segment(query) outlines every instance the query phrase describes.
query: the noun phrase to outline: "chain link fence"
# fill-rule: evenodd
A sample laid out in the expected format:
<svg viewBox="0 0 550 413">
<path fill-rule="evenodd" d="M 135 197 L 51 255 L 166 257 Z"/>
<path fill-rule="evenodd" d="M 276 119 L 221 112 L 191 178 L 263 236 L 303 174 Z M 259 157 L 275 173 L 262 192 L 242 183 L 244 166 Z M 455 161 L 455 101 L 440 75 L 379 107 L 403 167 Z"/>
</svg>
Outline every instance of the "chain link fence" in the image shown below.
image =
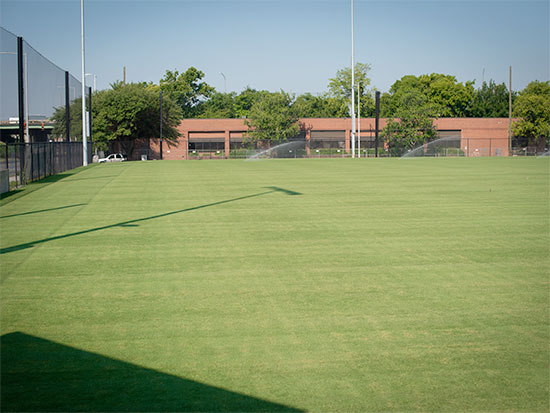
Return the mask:
<svg viewBox="0 0 550 413">
<path fill-rule="evenodd" d="M 45 142 L 43 143 L 20 143 L 4 144 L 0 145 L 0 169 L 8 169 L 9 183 L 10 189 L 60 173 L 83 165 L 83 150 L 81 142 Z M 91 162 L 92 152 L 92 145 L 89 141 L 88 146 L 89 163 Z"/>
</svg>

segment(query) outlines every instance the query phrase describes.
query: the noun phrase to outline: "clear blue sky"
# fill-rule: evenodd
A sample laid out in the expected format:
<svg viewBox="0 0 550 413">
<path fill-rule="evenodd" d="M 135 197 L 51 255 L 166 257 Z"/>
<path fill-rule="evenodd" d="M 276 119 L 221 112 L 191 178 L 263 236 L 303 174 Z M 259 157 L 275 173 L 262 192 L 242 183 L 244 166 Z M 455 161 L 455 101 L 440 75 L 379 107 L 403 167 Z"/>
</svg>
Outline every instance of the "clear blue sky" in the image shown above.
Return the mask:
<svg viewBox="0 0 550 413">
<path fill-rule="evenodd" d="M 204 72 L 206 81 L 220 91 L 225 88 L 221 71 L 227 76 L 227 90 L 239 92 L 247 86 L 274 91 L 280 89 L 298 94 L 308 92 L 315 94 L 326 91 L 329 79 L 338 69 L 350 66 L 350 0 L 85 0 L 86 32 L 86 71 L 98 75 L 98 89 L 108 88 L 110 83 L 122 79 L 123 66 L 127 66 L 127 81 L 152 81 L 157 83 L 167 69 L 183 71 L 193 65 Z M 479 87 L 482 77 L 508 83 L 508 66 L 513 66 L 513 90 L 520 90 L 533 80 L 547 81 L 550 76 L 550 1 L 381 1 L 355 0 L 355 21 L 356 61 L 372 64 L 370 75 L 374 87 L 384 92 L 397 80 L 408 74 L 418 75 L 435 72 L 454 75 L 461 82 L 475 79 Z M 38 51 L 80 79 L 80 0 L 0 0 L 0 25 L 23 38 Z"/>
</svg>

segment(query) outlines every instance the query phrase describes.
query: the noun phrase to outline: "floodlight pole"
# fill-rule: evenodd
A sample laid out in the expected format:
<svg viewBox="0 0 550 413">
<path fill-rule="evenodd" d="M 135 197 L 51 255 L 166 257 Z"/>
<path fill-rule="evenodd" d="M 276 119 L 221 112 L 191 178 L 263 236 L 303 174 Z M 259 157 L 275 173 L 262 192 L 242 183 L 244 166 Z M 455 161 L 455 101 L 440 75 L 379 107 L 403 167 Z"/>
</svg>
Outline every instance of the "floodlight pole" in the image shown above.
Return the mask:
<svg viewBox="0 0 550 413">
<path fill-rule="evenodd" d="M 354 78 L 354 17 L 354 2 L 355 1 L 351 0 L 351 113 L 352 122 L 351 139 L 351 157 L 354 158 L 355 156 L 355 109 L 354 98 L 355 94 L 354 87 L 355 89 Z"/>
<path fill-rule="evenodd" d="M 82 112 L 82 138 L 83 160 L 83 166 L 88 166 L 88 152 L 86 132 L 86 105 L 85 74 L 85 51 L 84 28 L 84 0 L 81 0 L 81 90 Z"/>
</svg>

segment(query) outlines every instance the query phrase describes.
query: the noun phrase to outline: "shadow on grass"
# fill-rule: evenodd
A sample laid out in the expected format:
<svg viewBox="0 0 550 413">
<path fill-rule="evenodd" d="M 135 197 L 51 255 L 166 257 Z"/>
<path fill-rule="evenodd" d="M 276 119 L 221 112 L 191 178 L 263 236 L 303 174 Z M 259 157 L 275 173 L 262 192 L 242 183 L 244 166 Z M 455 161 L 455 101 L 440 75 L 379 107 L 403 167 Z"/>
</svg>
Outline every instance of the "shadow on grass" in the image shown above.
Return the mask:
<svg viewBox="0 0 550 413">
<path fill-rule="evenodd" d="M 269 187 L 265 187 L 265 188 L 284 193 L 288 195 L 294 196 L 298 195 L 302 195 L 302 193 L 293 191 L 278 187 L 274 186 L 267 186 Z"/>
<path fill-rule="evenodd" d="M 125 221 L 75 232 L 34 241 L 20 244 L 0 249 L 0 255 L 30 248 L 36 245 L 52 241 L 90 233 L 117 227 L 135 227 L 137 223 L 143 222 L 182 213 L 201 209 L 233 202 L 261 196 L 276 192 L 280 192 L 289 195 L 301 195 L 300 193 L 276 187 L 266 187 L 271 189 L 268 191 L 221 201 L 183 209 L 178 210 L 152 216 Z"/>
<path fill-rule="evenodd" d="M 78 204 L 70 205 L 59 207 L 51 208 L 40 210 L 25 212 L 21 213 L 2 216 L 0 216 L 0 219 L 8 218 L 12 217 L 28 215 L 39 213 L 47 212 L 51 211 L 64 209 L 69 208 L 86 205 L 88 205 L 84 203 L 80 203 Z"/>
<path fill-rule="evenodd" d="M 13 196 L 19 193 L 23 192 L 23 190 L 21 189 L 15 189 L 8 192 L 3 192 L 5 193 L 0 194 L 0 200 L 3 200 Z"/>
<path fill-rule="evenodd" d="M 54 175 L 49 176 L 45 178 L 28 184 L 19 189 L 14 190 L 1 194 L 0 195 L 0 207 L 44 187 L 70 177 L 90 168 L 96 165 L 90 165 L 86 167 L 80 167 Z M 96 178 L 82 178 L 85 179 L 98 179 Z"/>
<path fill-rule="evenodd" d="M 151 411 L 243 411 L 301 412 L 301 410 L 186 379 L 81 350 L 19 332 L 1 336 L 1 381 L 0 400 L 3 411 Z"/>
</svg>

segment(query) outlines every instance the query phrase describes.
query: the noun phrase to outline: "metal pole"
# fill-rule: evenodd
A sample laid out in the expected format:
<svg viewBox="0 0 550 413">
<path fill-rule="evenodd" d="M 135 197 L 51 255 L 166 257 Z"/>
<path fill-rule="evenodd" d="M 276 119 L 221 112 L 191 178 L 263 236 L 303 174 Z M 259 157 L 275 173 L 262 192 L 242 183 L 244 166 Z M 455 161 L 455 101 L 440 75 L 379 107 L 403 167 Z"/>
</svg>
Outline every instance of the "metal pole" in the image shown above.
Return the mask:
<svg viewBox="0 0 550 413">
<path fill-rule="evenodd" d="M 25 93 L 25 142 L 27 143 L 31 142 L 29 130 L 29 113 L 28 90 L 28 58 L 26 53 L 24 53 L 24 69 L 25 87 L 24 85 Z"/>
<path fill-rule="evenodd" d="M 354 81 L 354 23 L 354 4 L 353 0 L 351 0 L 351 113 L 352 122 L 351 139 L 351 158 L 355 157 L 355 108 L 354 97 L 355 93 L 354 88 L 355 88 Z"/>
<path fill-rule="evenodd" d="M 66 141 L 69 142 L 70 140 L 70 104 L 69 83 L 69 72 L 65 70 L 65 102 L 66 114 L 65 112 L 66 118 Z"/>
<path fill-rule="evenodd" d="M 360 81 L 357 87 L 358 101 L 358 114 L 357 127 L 358 125 L 357 139 L 358 143 L 357 148 L 357 157 L 360 158 L 361 146 L 361 140 L 360 115 L 360 100 L 361 96 L 360 85 Z"/>
<path fill-rule="evenodd" d="M 92 117 L 93 119 L 92 112 L 92 88 L 90 87 L 88 88 L 89 94 L 88 105 L 89 119 L 88 117 L 89 129 L 89 138 L 90 142 L 93 142 L 92 127 Z"/>
<path fill-rule="evenodd" d="M 160 92 L 160 135 L 159 133 L 160 139 L 160 160 L 163 160 L 163 142 L 162 123 L 162 115 L 163 117 L 162 108 L 162 89 Z"/>
<path fill-rule="evenodd" d="M 88 166 L 88 152 L 86 132 L 86 109 L 85 92 L 86 88 L 85 83 L 85 51 L 84 28 L 84 0 L 81 0 L 81 90 L 82 112 L 82 147 L 83 153 L 82 157 L 83 161 L 83 166 Z"/>
<path fill-rule="evenodd" d="M 508 156 L 512 156 L 512 66 L 510 66 L 510 86 L 508 92 Z"/>
<path fill-rule="evenodd" d="M 24 92 L 24 81 L 23 72 L 24 68 L 23 63 L 23 38 L 18 36 L 17 41 L 17 49 L 18 71 L 18 99 L 19 121 L 19 142 L 22 143 L 24 142 L 25 127 L 24 123 L 25 115 Z"/>
<path fill-rule="evenodd" d="M 378 151 L 379 131 L 379 124 L 380 102 L 380 92 L 376 90 L 375 95 L 375 157 L 378 157 Z"/>
</svg>

